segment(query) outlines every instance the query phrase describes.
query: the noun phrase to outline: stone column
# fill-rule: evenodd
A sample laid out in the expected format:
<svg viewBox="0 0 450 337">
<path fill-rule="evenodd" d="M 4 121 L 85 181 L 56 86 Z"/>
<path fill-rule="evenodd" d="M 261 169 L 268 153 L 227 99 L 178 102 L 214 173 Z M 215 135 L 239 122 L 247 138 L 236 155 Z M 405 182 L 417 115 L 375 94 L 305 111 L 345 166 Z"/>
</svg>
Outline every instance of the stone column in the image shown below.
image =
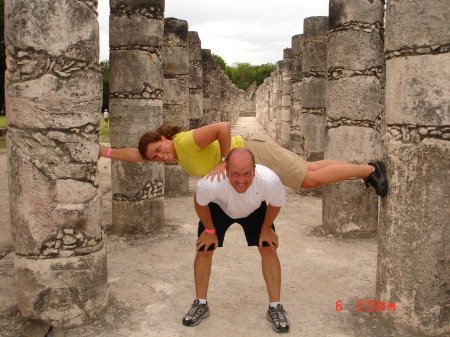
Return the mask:
<svg viewBox="0 0 450 337">
<path fill-rule="evenodd" d="M 98 64 L 99 56 L 99 30 L 97 18 L 97 2 L 36 0 L 32 2 L 21 0 L 5 1 L 5 31 L 7 63 L 6 82 L 6 106 L 8 121 L 7 145 L 9 169 L 9 188 L 12 232 L 15 245 L 15 277 L 18 307 L 23 318 L 38 318 L 47 320 L 56 326 L 67 327 L 78 326 L 98 317 L 107 306 L 108 290 L 106 255 L 101 226 L 101 194 L 98 183 L 97 157 L 100 127 L 100 113 L 102 98 L 102 80 Z"/>
<path fill-rule="evenodd" d="M 213 121 L 212 101 L 214 80 L 212 73 L 215 68 L 215 65 L 211 56 L 211 50 L 207 49 L 202 49 L 201 52 L 202 56 L 203 74 L 203 110 L 202 125 L 207 125 L 212 123 Z"/>
<path fill-rule="evenodd" d="M 384 108 L 384 74 L 383 31 L 384 1 L 330 0 L 328 56 L 328 73 L 326 105 L 327 119 L 327 133 L 325 153 L 325 159 L 339 160 L 350 164 L 364 164 L 381 157 L 380 134 L 380 123 Z M 378 197 L 371 188 L 365 188 L 361 179 L 352 179 L 324 186 L 323 203 L 323 225 L 326 232 L 348 236 L 367 236 L 375 235 L 378 221 Z"/>
<path fill-rule="evenodd" d="M 163 84 L 161 57 L 161 48 L 163 43 L 164 15 L 164 0 L 151 0 L 144 2 L 133 0 L 110 0 L 111 9 L 110 20 L 110 139 L 112 148 L 137 147 L 141 135 L 160 126 L 163 121 L 163 104 L 162 100 Z M 110 231 L 119 234 L 143 234 L 156 231 L 164 225 L 164 209 L 163 198 L 164 172 L 163 165 L 149 162 L 131 163 L 112 160 L 112 213 L 113 223 Z"/>
<path fill-rule="evenodd" d="M 385 43 L 386 65 L 386 118 L 387 124 L 386 157 L 390 187 L 389 196 L 383 200 L 379 235 L 376 300 L 396 304 L 396 312 L 381 311 L 382 320 L 388 327 L 404 336 L 447 336 L 450 331 L 449 313 L 450 255 L 449 243 L 450 195 L 449 175 L 450 159 L 450 53 L 450 14 L 447 0 L 431 0 L 426 2 L 416 1 L 388 1 L 386 21 L 386 38 Z"/>
<path fill-rule="evenodd" d="M 194 129 L 200 127 L 201 125 L 203 110 L 203 73 L 201 49 L 201 41 L 197 32 L 192 31 L 188 32 L 189 56 L 189 62 L 190 66 L 189 71 L 189 129 Z"/>
<path fill-rule="evenodd" d="M 278 86 L 279 88 L 278 81 L 278 69 L 275 69 L 271 74 L 270 78 L 269 107 L 269 113 L 267 121 L 266 130 L 267 134 L 273 139 L 277 138 L 276 137 L 276 120 L 279 101 L 278 99 L 279 95 Z"/>
<path fill-rule="evenodd" d="M 292 36 L 292 64 L 291 85 L 292 89 L 291 96 L 290 123 L 290 140 L 289 149 L 300 156 L 302 152 L 301 147 L 301 126 L 302 104 L 301 105 L 302 97 L 302 71 L 303 49 L 304 40 L 303 38 L 303 34 Z"/>
<path fill-rule="evenodd" d="M 211 70 L 212 70 L 211 75 L 213 79 L 212 83 L 211 99 L 211 103 L 212 123 L 217 123 L 223 121 L 222 118 L 223 111 L 221 109 L 221 103 L 222 99 L 221 90 L 221 70 L 220 66 L 215 58 L 211 58 L 212 63 L 210 64 L 213 66 Z"/>
<path fill-rule="evenodd" d="M 293 66 L 292 49 L 287 47 L 283 52 L 283 62 L 281 62 L 279 67 L 281 76 L 281 100 L 280 109 L 281 111 L 279 123 L 279 135 L 278 142 L 283 148 L 289 149 L 290 143 L 290 130 L 291 108 L 292 85 L 291 81 L 292 67 Z"/>
<path fill-rule="evenodd" d="M 256 106 L 254 96 L 257 88 L 256 86 L 256 82 L 253 82 L 245 91 L 245 111 L 243 115 L 244 116 L 255 116 L 256 114 Z"/>
<path fill-rule="evenodd" d="M 264 129 L 266 129 L 269 107 L 269 86 L 270 76 L 264 79 L 262 84 L 257 88 L 255 96 L 256 114 L 257 119 Z"/>
<path fill-rule="evenodd" d="M 164 96 L 163 100 L 164 106 L 163 114 L 164 118 L 164 124 L 170 124 L 179 126 L 185 129 L 189 129 L 189 75 L 190 69 L 189 60 L 188 37 L 188 25 L 187 21 L 173 18 L 166 18 L 164 21 L 164 41 L 162 53 L 162 61 L 164 81 Z"/>
<path fill-rule="evenodd" d="M 326 103 L 327 56 L 328 17 L 309 17 L 304 20 L 304 38 L 302 70 L 302 146 L 303 151 L 302 156 L 306 161 L 314 161 L 323 159 L 324 151 L 326 116 L 325 117 Z"/>
<path fill-rule="evenodd" d="M 164 124 L 178 125 L 187 131 L 189 128 L 189 76 L 190 70 L 188 40 L 188 25 L 187 21 L 174 18 L 166 18 L 164 21 L 164 40 L 162 52 L 162 62 L 164 82 L 163 114 Z M 165 164 L 165 182 L 164 191 L 166 196 L 176 196 L 188 193 L 189 189 L 189 175 L 175 162 L 169 164 Z"/>
</svg>

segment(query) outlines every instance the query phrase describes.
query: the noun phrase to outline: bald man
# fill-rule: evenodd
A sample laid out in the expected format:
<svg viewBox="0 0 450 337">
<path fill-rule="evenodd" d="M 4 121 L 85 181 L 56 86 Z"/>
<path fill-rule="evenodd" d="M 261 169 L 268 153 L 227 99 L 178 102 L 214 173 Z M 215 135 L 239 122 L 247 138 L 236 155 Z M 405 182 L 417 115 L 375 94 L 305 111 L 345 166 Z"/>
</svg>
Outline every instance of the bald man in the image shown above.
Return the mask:
<svg viewBox="0 0 450 337">
<path fill-rule="evenodd" d="M 249 246 L 257 246 L 262 259 L 262 269 L 268 292 L 269 300 L 269 306 L 266 317 L 272 324 L 273 329 L 278 332 L 288 332 L 290 325 L 283 307 L 280 302 L 281 290 L 281 266 L 276 252 L 279 242 L 273 223 L 285 201 L 285 189 L 277 175 L 267 167 L 255 164 L 254 157 L 250 150 L 243 148 L 235 148 L 229 152 L 227 159 L 227 178 L 219 181 L 212 181 L 205 179 L 199 181 L 194 199 L 195 208 L 200 220 L 198 228 L 197 253 L 194 264 L 196 298 L 190 309 L 183 319 L 182 323 L 187 326 L 194 326 L 200 323 L 202 319 L 209 317 L 210 313 L 207 301 L 207 294 L 214 250 L 218 247 L 222 247 L 226 231 L 234 223 L 239 223 L 243 229 Z"/>
</svg>

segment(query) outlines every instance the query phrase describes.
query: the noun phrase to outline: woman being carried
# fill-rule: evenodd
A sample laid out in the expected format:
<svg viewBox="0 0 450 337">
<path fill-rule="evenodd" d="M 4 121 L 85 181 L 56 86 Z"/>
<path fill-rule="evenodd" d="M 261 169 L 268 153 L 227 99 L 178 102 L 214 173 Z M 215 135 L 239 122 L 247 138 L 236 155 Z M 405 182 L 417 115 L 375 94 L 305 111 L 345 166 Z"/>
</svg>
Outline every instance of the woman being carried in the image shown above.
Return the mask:
<svg viewBox="0 0 450 337">
<path fill-rule="evenodd" d="M 284 185 L 296 190 L 300 188 L 312 188 L 353 178 L 363 179 L 367 185 L 371 185 L 379 196 L 384 197 L 388 194 L 388 184 L 383 161 L 377 161 L 366 164 L 356 165 L 344 163 L 336 160 L 322 160 L 311 162 L 306 161 L 296 154 L 280 146 L 274 141 L 263 134 L 254 133 L 248 135 L 231 137 L 230 123 L 224 122 L 209 125 L 185 132 L 179 127 L 175 126 L 163 125 L 154 132 L 147 132 L 141 137 L 138 148 L 107 149 L 102 145 L 98 156 L 130 162 L 141 162 L 147 160 L 165 163 L 175 160 L 189 175 L 215 179 L 225 178 L 225 159 L 231 148 L 242 147 L 250 149 L 254 154 L 256 163 L 269 167 L 279 176 Z"/>
</svg>

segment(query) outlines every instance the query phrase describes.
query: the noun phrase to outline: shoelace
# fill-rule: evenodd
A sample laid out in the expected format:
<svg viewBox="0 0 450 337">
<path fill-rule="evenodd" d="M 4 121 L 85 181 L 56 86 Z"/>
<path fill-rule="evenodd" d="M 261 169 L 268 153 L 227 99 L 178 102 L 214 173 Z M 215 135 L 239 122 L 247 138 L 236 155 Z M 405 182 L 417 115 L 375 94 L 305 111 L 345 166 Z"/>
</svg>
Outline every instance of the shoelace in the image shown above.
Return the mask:
<svg viewBox="0 0 450 337">
<path fill-rule="evenodd" d="M 282 322 L 286 323 L 287 322 L 287 318 L 286 318 L 284 309 L 282 308 L 278 308 L 277 306 L 274 311 L 276 318 L 280 324 Z"/>
</svg>

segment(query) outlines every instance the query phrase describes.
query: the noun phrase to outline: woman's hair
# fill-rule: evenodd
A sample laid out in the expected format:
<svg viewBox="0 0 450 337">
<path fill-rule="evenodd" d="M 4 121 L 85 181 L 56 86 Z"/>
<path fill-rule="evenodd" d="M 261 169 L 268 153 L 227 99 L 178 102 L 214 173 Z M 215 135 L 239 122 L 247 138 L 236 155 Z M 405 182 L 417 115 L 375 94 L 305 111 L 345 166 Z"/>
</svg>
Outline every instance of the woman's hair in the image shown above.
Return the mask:
<svg viewBox="0 0 450 337">
<path fill-rule="evenodd" d="M 163 136 L 169 140 L 172 140 L 175 135 L 185 130 L 180 127 L 171 125 L 162 125 L 156 130 L 152 132 L 147 132 L 141 136 L 138 147 L 139 152 L 144 159 L 149 160 L 146 156 L 147 146 L 151 143 L 153 143 L 161 140 L 161 136 Z"/>
</svg>

